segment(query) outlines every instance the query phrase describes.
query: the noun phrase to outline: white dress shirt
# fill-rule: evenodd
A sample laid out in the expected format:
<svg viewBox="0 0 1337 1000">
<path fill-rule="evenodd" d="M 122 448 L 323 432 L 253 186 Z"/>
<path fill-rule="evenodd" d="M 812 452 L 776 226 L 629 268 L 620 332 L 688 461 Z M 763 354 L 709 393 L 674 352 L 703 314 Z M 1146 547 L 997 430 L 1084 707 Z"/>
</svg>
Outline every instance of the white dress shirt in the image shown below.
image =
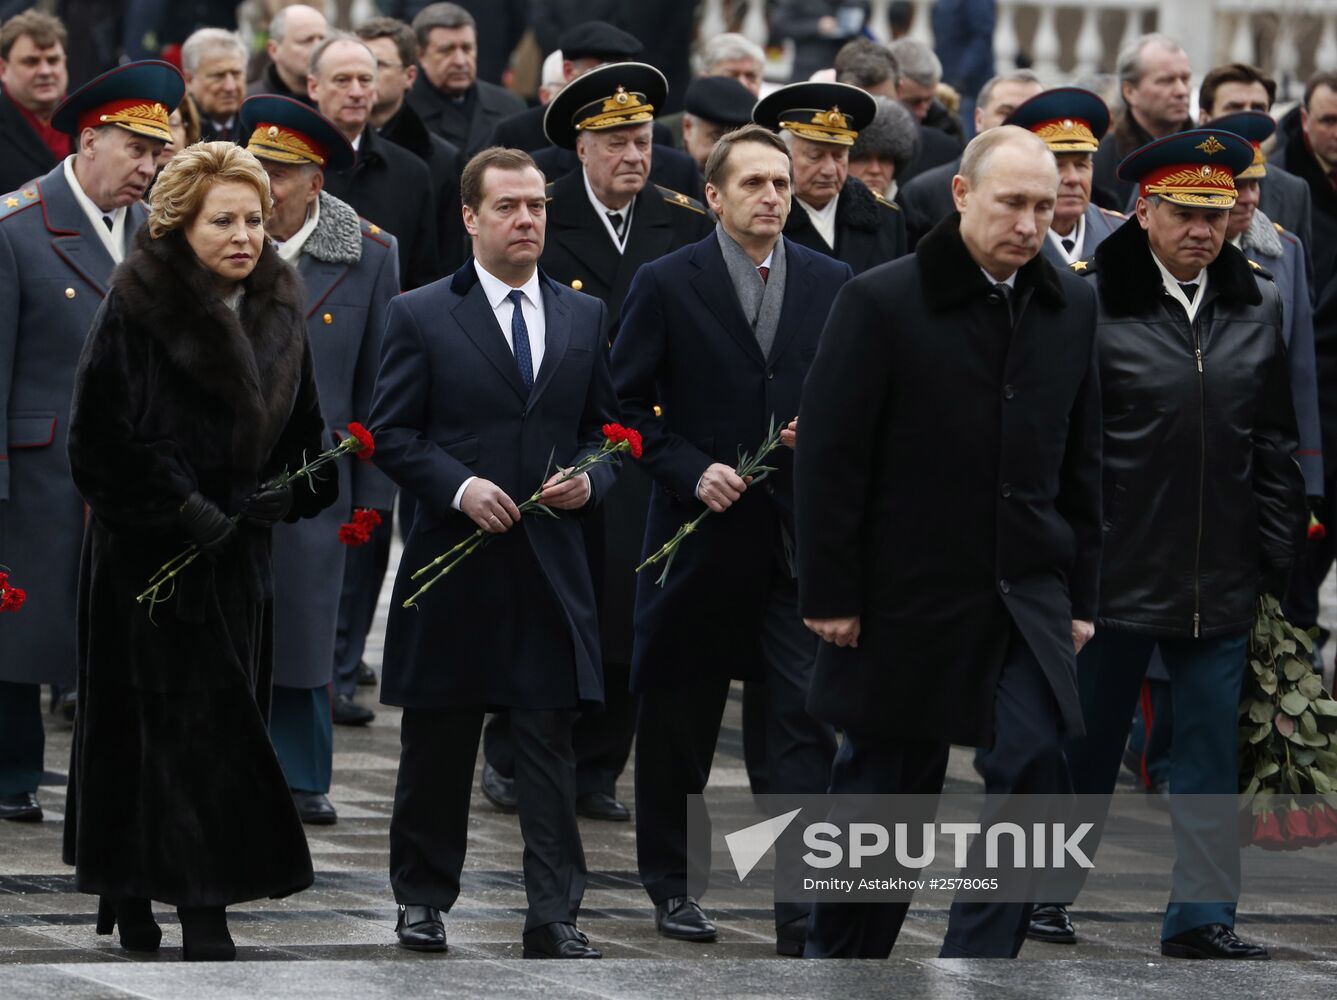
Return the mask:
<svg viewBox="0 0 1337 1000">
<path fill-rule="evenodd" d="M 533 375 L 536 381 L 545 354 L 546 338 L 546 319 L 537 268 L 527 281 L 520 286 L 522 315 L 528 332 Z M 475 258 L 474 265 L 481 286 L 499 326 L 507 347 L 514 353 L 512 326 L 514 306 L 509 297 L 515 287 L 491 274 Z M 459 510 L 465 490 L 477 477 L 471 476 L 462 483 L 452 501 L 452 508 Z M 588 488 L 588 474 L 581 474 L 585 480 Z M 517 503 L 526 498 L 513 498 Z"/>
<path fill-rule="evenodd" d="M 1195 277 L 1184 284 L 1197 283 L 1197 290 L 1191 302 L 1185 295 L 1178 280 L 1165 266 L 1153 251 L 1152 256 L 1162 276 L 1163 285 L 1167 293 L 1184 307 L 1190 323 L 1194 321 L 1197 312 L 1203 300 L 1208 281 L 1208 273 L 1205 268 Z"/>
<path fill-rule="evenodd" d="M 64 175 L 78 203 L 89 219 L 94 230 L 115 263 L 120 264 L 124 257 L 126 207 L 122 206 L 105 213 L 94 204 L 84 191 L 79 183 L 74 170 L 75 155 L 71 154 L 63 162 Z M 109 231 L 103 218 L 110 217 L 114 223 Z"/>
<path fill-rule="evenodd" d="M 1083 254 L 1085 231 L 1085 215 L 1079 216 L 1073 229 L 1066 237 L 1062 237 L 1051 228 L 1046 234 L 1066 263 L 1070 265 L 1083 258 Z M 1073 251 L 1066 250 L 1063 245 L 1063 239 L 1069 239 L 1073 241 Z"/>
<path fill-rule="evenodd" d="M 626 239 L 629 236 L 635 199 L 633 198 L 623 209 L 615 209 L 604 204 L 593 191 L 586 171 L 582 165 L 581 172 L 587 196 L 597 215 L 601 220 L 614 246 L 620 254 L 624 251 Z M 622 236 L 619 237 L 607 213 L 616 211 L 621 213 L 624 219 L 622 227 Z"/>
<path fill-rule="evenodd" d="M 295 264 L 302 251 L 305 243 L 317 226 L 319 217 L 319 202 L 318 198 L 308 207 L 308 215 L 305 222 L 293 236 L 285 241 L 274 241 L 280 257 L 289 263 Z"/>
<path fill-rule="evenodd" d="M 807 213 L 814 227 L 828 246 L 834 249 L 835 231 L 835 217 L 839 199 L 838 195 L 830 200 L 824 208 L 820 209 L 815 208 L 801 199 L 795 198 Z"/>
</svg>

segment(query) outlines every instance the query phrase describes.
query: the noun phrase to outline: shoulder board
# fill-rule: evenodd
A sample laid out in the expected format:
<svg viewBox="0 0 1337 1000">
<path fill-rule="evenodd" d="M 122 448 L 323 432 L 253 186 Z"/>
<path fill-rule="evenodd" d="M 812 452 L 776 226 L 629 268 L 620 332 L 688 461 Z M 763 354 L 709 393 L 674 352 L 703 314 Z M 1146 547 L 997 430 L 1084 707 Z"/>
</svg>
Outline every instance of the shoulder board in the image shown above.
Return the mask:
<svg viewBox="0 0 1337 1000">
<path fill-rule="evenodd" d="M 1256 275 L 1274 281 L 1275 279 L 1272 273 L 1252 259 L 1248 259 L 1249 265 Z"/>
<path fill-rule="evenodd" d="M 1094 258 L 1089 258 L 1076 261 L 1069 265 L 1069 269 L 1074 272 L 1080 274 L 1085 274 L 1094 273 L 1096 269 L 1095 266 Z"/>
<path fill-rule="evenodd" d="M 1123 213 L 1099 206 L 1096 206 L 1102 214 L 1126 221 L 1127 216 Z"/>
<path fill-rule="evenodd" d="M 665 201 L 664 202 L 705 215 L 706 211 L 704 206 L 696 200 L 684 194 L 659 185 L 654 185 Z"/>
<path fill-rule="evenodd" d="M 34 185 L 29 187 L 13 191 L 0 198 L 0 220 L 41 202 L 41 195 L 37 187 Z"/>
<path fill-rule="evenodd" d="M 383 245 L 387 247 L 390 245 L 389 234 L 385 233 L 379 226 L 366 219 L 359 216 L 359 220 L 361 231 L 363 236 Z"/>
<path fill-rule="evenodd" d="M 882 206 L 898 212 L 902 211 L 901 207 L 894 202 L 887 199 L 882 195 L 874 192 L 874 199 Z"/>
</svg>

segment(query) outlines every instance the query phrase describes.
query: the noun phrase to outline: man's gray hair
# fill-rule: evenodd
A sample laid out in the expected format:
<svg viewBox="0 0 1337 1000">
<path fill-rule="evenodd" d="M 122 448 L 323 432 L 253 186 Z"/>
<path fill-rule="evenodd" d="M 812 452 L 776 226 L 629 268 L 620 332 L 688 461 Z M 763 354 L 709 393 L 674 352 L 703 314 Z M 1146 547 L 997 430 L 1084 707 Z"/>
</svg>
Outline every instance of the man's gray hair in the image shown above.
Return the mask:
<svg viewBox="0 0 1337 1000">
<path fill-rule="evenodd" d="M 918 154 L 920 147 L 920 133 L 918 123 L 911 112 L 898 102 L 879 95 L 876 99 L 877 110 L 872 122 L 860 131 L 850 151 L 849 159 L 853 161 L 883 157 L 891 158 L 895 164 L 895 176 L 900 177 Z"/>
<path fill-rule="evenodd" d="M 295 7 L 303 7 L 324 17 L 323 12 L 305 4 L 297 4 L 281 8 L 270 20 L 267 34 L 270 41 L 281 43 L 286 35 L 288 18 Z"/>
<path fill-rule="evenodd" d="M 864 38 L 857 38 L 843 45 L 834 58 L 834 66 L 837 82 L 846 83 L 866 90 L 890 81 L 894 88 L 899 78 L 899 67 L 891 51 L 883 44 Z"/>
<path fill-rule="evenodd" d="M 237 34 L 221 28 L 205 27 L 195 31 L 186 39 L 181 48 L 182 71 L 193 75 L 198 72 L 201 62 L 206 58 L 224 50 L 232 50 L 239 54 L 244 66 L 249 55 L 245 45 Z"/>
<path fill-rule="evenodd" d="M 350 33 L 341 31 L 334 31 L 319 43 L 311 52 L 308 65 L 308 71 L 311 76 L 319 77 L 319 69 L 320 63 L 326 51 L 334 44 L 346 42 L 351 42 L 364 49 L 372 60 L 374 66 L 377 62 L 375 55 L 365 41 Z"/>
<path fill-rule="evenodd" d="M 1116 71 L 1121 87 L 1125 83 L 1135 85 L 1139 83 L 1145 72 L 1142 62 L 1143 52 L 1150 46 L 1159 46 L 1174 52 L 1184 52 L 1181 42 L 1163 33 L 1149 33 L 1140 36 L 1121 50 L 1117 56 Z"/>
<path fill-rule="evenodd" d="M 740 60 L 749 60 L 764 68 L 765 64 L 765 55 L 761 47 L 741 34 L 729 32 L 713 36 L 699 46 L 692 60 L 693 73 L 697 76 L 712 75 L 711 70 L 721 62 Z"/>
<path fill-rule="evenodd" d="M 889 46 L 899 68 L 900 76 L 924 87 L 936 87 L 941 80 L 942 74 L 942 63 L 929 46 L 915 39 L 905 37 L 892 42 Z"/>
<path fill-rule="evenodd" d="M 415 32 L 420 50 L 426 48 L 431 31 L 438 28 L 453 29 L 468 27 L 477 31 L 476 22 L 472 14 L 460 5 L 448 2 L 431 3 L 421 9 L 410 24 Z"/>
<path fill-rule="evenodd" d="M 994 76 L 985 83 L 979 92 L 977 99 L 976 106 L 982 109 L 988 106 L 994 90 L 1001 83 L 1029 83 L 1044 86 L 1036 73 L 1029 69 L 1017 69 Z"/>
</svg>

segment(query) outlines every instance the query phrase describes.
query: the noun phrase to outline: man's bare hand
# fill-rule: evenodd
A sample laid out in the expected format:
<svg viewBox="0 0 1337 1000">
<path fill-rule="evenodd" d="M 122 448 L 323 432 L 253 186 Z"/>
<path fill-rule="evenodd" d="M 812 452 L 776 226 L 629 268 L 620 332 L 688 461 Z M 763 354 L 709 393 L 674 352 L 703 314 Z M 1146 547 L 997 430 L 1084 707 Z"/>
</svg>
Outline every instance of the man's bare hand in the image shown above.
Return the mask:
<svg viewBox="0 0 1337 1000">
<path fill-rule="evenodd" d="M 796 435 L 798 420 L 796 416 L 781 430 L 780 439 L 781 444 L 792 449 L 796 447 Z"/>
<path fill-rule="evenodd" d="M 582 508 L 588 501 L 591 493 L 588 476 L 584 473 L 559 483 L 558 480 L 570 472 L 569 468 L 554 474 L 543 486 L 541 502 L 549 507 L 562 510 L 576 510 Z"/>
<path fill-rule="evenodd" d="M 1072 636 L 1075 652 L 1079 653 L 1087 642 L 1094 636 L 1095 627 L 1093 622 L 1073 619 L 1072 624 Z"/>
<path fill-rule="evenodd" d="M 726 510 L 742 496 L 752 478 L 744 479 L 738 476 L 733 469 L 720 463 L 713 463 L 705 470 L 698 484 L 697 495 L 713 512 L 720 513 Z"/>
<path fill-rule="evenodd" d="M 860 631 L 860 616 L 815 619 L 811 618 L 803 618 L 804 624 L 824 641 L 833 643 L 837 646 L 857 648 Z"/>
<path fill-rule="evenodd" d="M 520 520 L 521 515 L 515 504 L 505 492 L 493 483 L 481 478 L 475 478 L 466 488 L 460 502 L 460 508 L 480 529 L 492 533 L 503 533 Z"/>
</svg>

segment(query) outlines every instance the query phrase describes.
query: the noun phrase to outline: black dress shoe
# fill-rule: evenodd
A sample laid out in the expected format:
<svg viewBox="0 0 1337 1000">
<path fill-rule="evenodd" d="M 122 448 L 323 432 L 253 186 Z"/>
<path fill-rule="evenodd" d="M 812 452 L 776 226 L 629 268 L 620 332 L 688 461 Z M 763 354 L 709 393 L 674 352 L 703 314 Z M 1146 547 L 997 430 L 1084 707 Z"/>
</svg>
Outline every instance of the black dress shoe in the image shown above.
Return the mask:
<svg viewBox="0 0 1337 1000">
<path fill-rule="evenodd" d="M 72 689 L 54 695 L 51 701 L 49 713 L 67 723 L 73 723 L 77 706 L 77 692 Z"/>
<path fill-rule="evenodd" d="M 1214 923 L 1193 928 L 1161 943 L 1162 956 L 1190 959 L 1266 960 L 1271 957 L 1265 947 L 1241 940 L 1231 928 L 1219 923 Z"/>
<path fill-rule="evenodd" d="M 334 825 L 337 821 L 337 813 L 327 795 L 322 793 L 292 790 L 292 797 L 302 823 L 310 825 Z"/>
<path fill-rule="evenodd" d="M 337 696 L 334 701 L 332 714 L 334 724 L 351 726 L 358 725 L 365 725 L 375 718 L 374 712 L 367 708 L 354 702 L 351 698 L 344 696 Z"/>
<path fill-rule="evenodd" d="M 703 942 L 715 940 L 717 933 L 716 927 L 705 914 L 695 899 L 689 896 L 676 896 L 655 905 L 655 926 L 661 935 L 680 940 Z"/>
<path fill-rule="evenodd" d="M 396 932 L 400 946 L 408 950 L 421 951 L 443 952 L 447 950 L 446 934 L 439 910 L 435 907 L 409 904 L 399 906 Z"/>
<path fill-rule="evenodd" d="M 40 822 L 43 817 L 42 809 L 34 792 L 23 792 L 12 795 L 0 797 L 0 819 L 18 822 Z"/>
<path fill-rule="evenodd" d="M 378 681 L 375 671 L 367 665 L 365 661 L 360 661 L 357 669 L 356 682 L 357 686 L 370 687 L 374 687 Z"/>
<path fill-rule="evenodd" d="M 788 957 L 802 957 L 806 941 L 808 918 L 805 916 L 788 922 L 776 928 L 776 953 L 781 956 Z"/>
<path fill-rule="evenodd" d="M 630 818 L 630 813 L 626 806 L 607 793 L 597 792 L 579 796 L 576 801 L 576 811 L 578 815 L 591 819 L 615 822 L 627 822 Z"/>
<path fill-rule="evenodd" d="M 1074 927 L 1070 919 L 1065 904 L 1043 903 L 1034 905 L 1026 935 L 1028 939 L 1050 943 L 1073 944 L 1077 940 Z"/>
<path fill-rule="evenodd" d="M 498 810 L 507 813 L 513 813 L 517 811 L 518 801 L 514 779 L 503 776 L 485 760 L 480 780 L 480 787 L 485 798 Z"/>
<path fill-rule="evenodd" d="M 552 923 L 523 933 L 523 958 L 528 959 L 598 959 L 602 957 L 601 952 L 589 945 L 587 936 L 578 930 L 575 925 L 567 923 Z"/>
</svg>

